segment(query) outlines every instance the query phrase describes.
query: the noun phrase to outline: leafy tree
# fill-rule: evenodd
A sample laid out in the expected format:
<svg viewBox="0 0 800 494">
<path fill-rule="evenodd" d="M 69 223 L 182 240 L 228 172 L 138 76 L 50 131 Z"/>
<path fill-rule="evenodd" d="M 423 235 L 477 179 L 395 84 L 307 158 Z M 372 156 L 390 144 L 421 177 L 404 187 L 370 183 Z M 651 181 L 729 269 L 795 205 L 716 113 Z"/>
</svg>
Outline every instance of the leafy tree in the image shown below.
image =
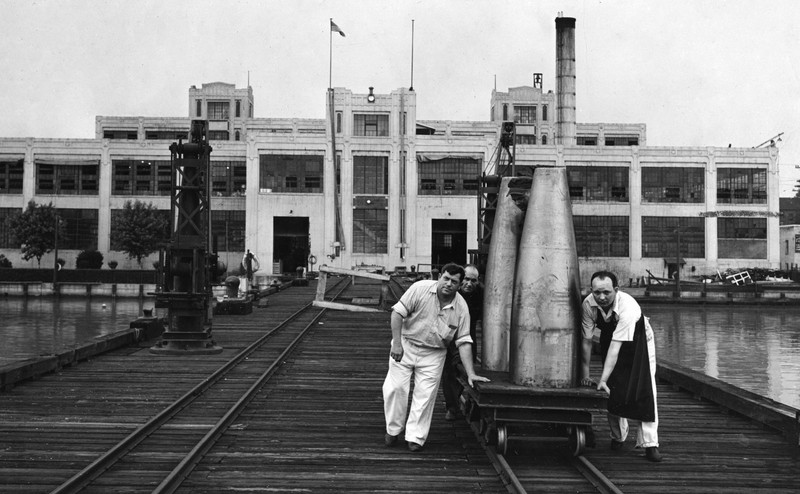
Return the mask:
<svg viewBox="0 0 800 494">
<path fill-rule="evenodd" d="M 76 269 L 99 269 L 102 267 L 104 256 L 96 250 L 91 249 L 89 250 L 84 250 L 79 253 L 76 259 Z"/>
<path fill-rule="evenodd" d="M 169 225 L 168 218 L 151 203 L 145 203 L 138 201 L 126 201 L 121 211 L 112 223 L 112 249 L 125 252 L 130 259 L 135 259 L 141 268 L 143 259 L 166 244 L 169 239 Z"/>
<path fill-rule="evenodd" d="M 41 257 L 55 248 L 56 232 L 61 239 L 65 237 L 65 229 L 64 224 L 52 203 L 45 205 L 37 205 L 32 199 L 23 212 L 13 216 L 8 220 L 11 233 L 22 245 L 21 250 L 23 259 L 27 261 L 35 257 L 39 268 L 41 265 Z"/>
</svg>

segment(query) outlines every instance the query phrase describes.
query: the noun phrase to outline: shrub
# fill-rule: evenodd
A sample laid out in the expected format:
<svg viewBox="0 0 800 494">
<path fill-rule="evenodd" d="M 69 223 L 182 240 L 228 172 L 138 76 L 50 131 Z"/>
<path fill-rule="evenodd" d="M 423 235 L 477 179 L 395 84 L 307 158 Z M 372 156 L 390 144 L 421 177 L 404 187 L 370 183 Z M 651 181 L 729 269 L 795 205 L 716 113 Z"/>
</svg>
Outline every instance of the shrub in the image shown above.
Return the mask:
<svg viewBox="0 0 800 494">
<path fill-rule="evenodd" d="M 13 267 L 11 261 L 7 259 L 4 255 L 0 254 L 0 268 L 11 268 Z"/>
<path fill-rule="evenodd" d="M 110 269 L 114 270 L 118 266 L 118 262 L 116 260 L 112 260 L 107 263 Z"/>
<path fill-rule="evenodd" d="M 76 259 L 76 269 L 101 269 L 103 262 L 103 255 L 99 251 L 93 250 L 84 250 L 79 253 Z"/>
<path fill-rule="evenodd" d="M 57 258 L 56 262 L 57 262 L 60 267 L 60 269 L 63 269 L 66 263 L 66 261 L 62 258 Z"/>
</svg>

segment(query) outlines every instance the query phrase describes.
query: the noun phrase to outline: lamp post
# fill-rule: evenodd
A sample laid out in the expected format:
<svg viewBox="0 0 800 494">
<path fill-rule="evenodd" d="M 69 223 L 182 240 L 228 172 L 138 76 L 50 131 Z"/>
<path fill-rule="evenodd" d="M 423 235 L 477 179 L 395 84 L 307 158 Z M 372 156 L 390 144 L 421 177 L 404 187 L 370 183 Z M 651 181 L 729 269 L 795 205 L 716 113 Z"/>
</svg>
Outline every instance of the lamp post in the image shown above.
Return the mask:
<svg viewBox="0 0 800 494">
<path fill-rule="evenodd" d="M 676 236 L 676 266 L 675 279 L 676 283 L 675 288 L 675 297 L 680 298 L 680 262 L 681 258 L 680 247 L 680 226 L 675 230 Z"/>
</svg>

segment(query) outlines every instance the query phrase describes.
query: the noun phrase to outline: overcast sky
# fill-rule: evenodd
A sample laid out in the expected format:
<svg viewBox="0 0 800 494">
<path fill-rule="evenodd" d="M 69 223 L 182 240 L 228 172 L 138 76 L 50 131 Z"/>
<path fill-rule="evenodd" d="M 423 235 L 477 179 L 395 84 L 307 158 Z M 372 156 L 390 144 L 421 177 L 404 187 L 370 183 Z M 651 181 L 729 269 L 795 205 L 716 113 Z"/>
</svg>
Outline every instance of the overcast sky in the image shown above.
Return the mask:
<svg viewBox="0 0 800 494">
<path fill-rule="evenodd" d="M 646 123 L 649 146 L 756 146 L 783 131 L 779 160 L 783 196 L 789 195 L 800 172 L 800 93 L 800 2 L 795 0 L 759 1 L 618 0 L 549 1 L 541 0 L 438 0 L 346 1 L 342 0 L 152 1 L 0 0 L 0 137 L 92 138 L 95 116 L 188 116 L 188 86 L 221 80 L 245 88 L 249 79 L 255 93 L 255 117 L 324 118 L 325 91 L 329 80 L 330 17 L 347 35 L 333 34 L 333 85 L 365 94 L 372 85 L 378 94 L 411 85 L 412 23 L 414 19 L 413 81 L 420 120 L 488 120 L 491 92 L 496 82 L 499 91 L 532 83 L 533 72 L 544 73 L 544 90 L 555 89 L 555 16 L 576 17 L 577 122 Z"/>
</svg>

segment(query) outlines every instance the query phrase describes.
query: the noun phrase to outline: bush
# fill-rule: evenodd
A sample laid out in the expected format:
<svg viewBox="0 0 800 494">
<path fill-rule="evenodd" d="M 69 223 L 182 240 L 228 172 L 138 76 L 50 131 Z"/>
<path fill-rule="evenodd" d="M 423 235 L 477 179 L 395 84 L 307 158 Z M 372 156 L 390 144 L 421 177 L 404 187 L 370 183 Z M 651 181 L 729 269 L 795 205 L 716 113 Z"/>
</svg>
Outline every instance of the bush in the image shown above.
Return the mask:
<svg viewBox="0 0 800 494">
<path fill-rule="evenodd" d="M 63 269 L 66 263 L 66 261 L 62 258 L 57 258 L 56 262 L 57 262 L 60 267 L 60 269 Z"/>
<path fill-rule="evenodd" d="M 0 254 L 0 268 L 11 268 L 13 267 L 11 261 L 7 259 L 4 255 Z"/>
<path fill-rule="evenodd" d="M 79 253 L 76 259 L 76 269 L 100 269 L 103 264 L 103 255 L 99 251 L 93 250 L 84 250 Z"/>
<path fill-rule="evenodd" d="M 112 260 L 107 263 L 110 269 L 114 270 L 118 266 L 118 262 L 116 260 Z"/>
</svg>

